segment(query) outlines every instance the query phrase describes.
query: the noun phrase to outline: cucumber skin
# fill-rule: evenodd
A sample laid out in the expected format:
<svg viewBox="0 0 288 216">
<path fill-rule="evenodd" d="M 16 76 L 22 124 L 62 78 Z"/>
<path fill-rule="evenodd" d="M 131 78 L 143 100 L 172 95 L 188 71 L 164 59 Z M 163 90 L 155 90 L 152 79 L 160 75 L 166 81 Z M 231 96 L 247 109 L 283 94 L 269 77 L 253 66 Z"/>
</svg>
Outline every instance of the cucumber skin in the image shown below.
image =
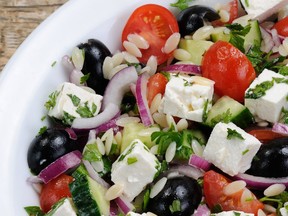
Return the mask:
<svg viewBox="0 0 288 216">
<path fill-rule="evenodd" d="M 250 112 L 248 108 L 245 108 L 241 113 L 241 115 L 238 115 L 231 119 L 231 123 L 232 122 L 241 128 L 247 128 L 249 126 L 254 123 L 254 117 L 251 112 Z"/>
<path fill-rule="evenodd" d="M 72 199 L 78 211 L 79 212 L 77 212 L 79 216 L 101 216 L 101 214 L 99 210 L 99 208 L 95 200 L 91 198 L 91 195 L 88 181 L 87 176 L 83 175 L 79 174 L 81 175 L 78 175 L 76 180 L 74 181 L 69 185 L 70 191 L 72 195 Z"/>
</svg>

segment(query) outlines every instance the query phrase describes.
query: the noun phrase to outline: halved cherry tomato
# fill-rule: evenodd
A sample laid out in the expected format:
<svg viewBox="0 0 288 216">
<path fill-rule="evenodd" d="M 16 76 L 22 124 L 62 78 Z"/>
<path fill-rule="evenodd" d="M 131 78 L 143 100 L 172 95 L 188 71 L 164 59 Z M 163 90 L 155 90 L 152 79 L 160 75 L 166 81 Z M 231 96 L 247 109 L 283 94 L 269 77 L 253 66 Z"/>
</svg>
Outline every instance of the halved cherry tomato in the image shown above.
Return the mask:
<svg viewBox="0 0 288 216">
<path fill-rule="evenodd" d="M 284 18 L 277 22 L 277 23 L 272 27 L 276 29 L 279 35 L 286 37 L 288 37 L 288 16 Z"/>
<path fill-rule="evenodd" d="M 228 42 L 218 41 L 210 47 L 204 55 L 202 62 L 202 72 L 203 76 L 210 79 L 215 81 L 215 93 L 221 96 L 226 95 L 240 102 L 244 102 L 244 97 L 245 91 L 249 86 L 256 76 L 254 69 L 251 63 L 248 59 L 243 53 Z"/>
<path fill-rule="evenodd" d="M 42 210 L 47 213 L 56 202 L 65 197 L 71 197 L 71 194 L 69 188 L 69 184 L 73 181 L 73 177 L 70 176 L 65 174 L 63 174 L 52 180 L 43 186 L 43 187 L 40 194 L 40 205 Z"/>
<path fill-rule="evenodd" d="M 285 135 L 283 134 L 272 131 L 272 129 L 268 128 L 259 129 L 261 128 L 258 129 L 254 129 L 247 132 L 252 135 L 262 142 L 263 143 L 264 143 L 271 140 L 278 138 L 285 137 Z"/>
<path fill-rule="evenodd" d="M 226 24 L 231 24 L 233 20 L 237 18 L 238 16 L 238 0 L 232 0 L 232 1 L 222 7 L 221 8 L 221 9 L 226 11 L 229 12 L 230 18 L 229 16 L 229 21 L 224 23 L 219 20 L 215 21 L 214 21 L 211 23 L 215 26 L 220 26 Z"/>
<path fill-rule="evenodd" d="M 153 4 L 148 4 L 140 7 L 135 10 L 130 17 L 123 30 L 122 35 L 122 42 L 124 42 L 129 34 L 137 34 L 143 37 L 149 44 L 149 49 L 141 49 L 142 57 L 138 59 L 142 63 L 146 63 L 150 56 L 153 55 L 157 57 L 158 64 L 162 64 L 164 62 L 168 59 L 170 55 L 162 52 L 162 48 L 163 48 L 167 39 L 174 33 L 179 31 L 177 21 L 174 15 L 167 9 L 159 5 Z"/>
<path fill-rule="evenodd" d="M 166 85 L 168 81 L 168 80 L 164 75 L 160 73 L 157 73 L 155 74 L 149 78 L 147 85 L 147 97 L 149 108 L 151 104 L 151 103 L 155 96 L 159 93 L 163 95 L 165 91 Z"/>
<path fill-rule="evenodd" d="M 251 191 L 251 198 L 245 200 L 241 200 L 242 195 L 245 190 L 249 190 L 246 188 L 241 190 L 237 192 L 227 196 L 224 192 L 224 187 L 232 182 L 222 175 L 212 170 L 210 170 L 204 174 L 204 194 L 207 205 L 212 209 L 217 205 L 220 205 L 223 211 L 235 210 L 242 211 L 248 213 L 254 213 L 256 216 L 259 209 L 263 209 L 264 207 L 263 203 L 260 202 Z"/>
</svg>

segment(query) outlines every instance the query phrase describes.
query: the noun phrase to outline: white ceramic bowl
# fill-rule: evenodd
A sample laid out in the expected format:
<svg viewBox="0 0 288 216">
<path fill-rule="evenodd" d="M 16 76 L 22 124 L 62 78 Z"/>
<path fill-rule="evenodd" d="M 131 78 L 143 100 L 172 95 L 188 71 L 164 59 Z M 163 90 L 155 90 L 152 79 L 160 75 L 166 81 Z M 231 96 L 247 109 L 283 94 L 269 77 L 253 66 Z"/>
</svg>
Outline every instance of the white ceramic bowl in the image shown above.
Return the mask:
<svg viewBox="0 0 288 216">
<path fill-rule="evenodd" d="M 28 146 L 39 130 L 43 126 L 48 124 L 40 118 L 45 115 L 45 110 L 43 106 L 49 95 L 56 87 L 60 83 L 68 79 L 60 63 L 62 55 L 70 54 L 72 49 L 79 43 L 85 41 L 89 38 L 97 38 L 107 45 L 112 52 L 120 48 L 121 31 L 124 26 L 127 19 L 133 10 L 138 6 L 147 3 L 154 3 L 169 7 L 167 6 L 174 1 L 152 0 L 139 0 L 135 1 L 127 0 L 107 0 L 103 1 L 91 0 L 70 0 L 40 25 L 25 41 L 19 48 L 1 73 L 0 80 L 0 149 L 1 153 L 0 170 L 0 197 L 1 215 L 15 215 L 19 216 L 26 215 L 23 206 L 38 205 L 38 196 L 26 180 L 30 175 L 26 158 Z M 212 5 L 217 2 L 214 0 L 197 0 L 202 4 Z M 53 67 L 50 65 L 57 60 L 57 64 Z M 219 2 L 226 2 L 226 0 L 216 1 Z"/>
</svg>

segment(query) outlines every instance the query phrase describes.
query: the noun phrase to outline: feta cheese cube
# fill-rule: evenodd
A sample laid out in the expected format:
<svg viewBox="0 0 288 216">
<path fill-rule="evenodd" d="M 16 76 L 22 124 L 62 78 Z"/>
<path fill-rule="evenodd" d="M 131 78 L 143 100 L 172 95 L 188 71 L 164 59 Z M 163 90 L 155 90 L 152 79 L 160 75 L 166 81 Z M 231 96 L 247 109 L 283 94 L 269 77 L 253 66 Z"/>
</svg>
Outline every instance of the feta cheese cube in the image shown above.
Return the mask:
<svg viewBox="0 0 288 216">
<path fill-rule="evenodd" d="M 288 207 L 286 206 L 281 208 L 280 208 L 279 212 L 280 211 L 281 216 L 288 216 Z"/>
<path fill-rule="evenodd" d="M 211 103 L 213 95 L 214 89 L 214 81 L 201 77 L 197 76 L 193 76 L 183 75 L 178 74 L 176 75 L 171 75 L 171 79 L 169 81 L 166 86 L 165 93 L 158 111 L 161 113 L 169 114 L 175 116 L 198 122 L 202 122 L 202 119 L 205 107 L 207 105 L 207 112 L 211 107 Z"/>
<path fill-rule="evenodd" d="M 262 20 L 269 17 L 275 13 L 276 13 L 283 7 L 287 4 L 287 1 L 283 0 L 240 0 L 242 5 L 247 13 L 247 14 L 251 15 L 252 20 L 253 19 L 255 18 L 261 21 Z"/>
<path fill-rule="evenodd" d="M 71 124 L 74 118 L 84 118 L 96 116 L 99 112 L 101 107 L 101 103 L 103 96 L 92 93 L 72 83 L 65 82 L 59 86 L 57 90 L 50 95 L 50 100 L 46 104 L 48 103 L 49 109 L 48 115 L 55 118 L 62 120 L 64 119 L 65 123 Z"/>
<path fill-rule="evenodd" d="M 287 97 L 288 95 L 288 83 L 274 81 L 273 86 L 269 89 L 265 90 L 265 95 L 258 98 L 249 97 L 249 93 L 260 85 L 268 81 L 272 82 L 273 79 L 287 79 L 283 76 L 267 69 L 266 69 L 254 80 L 246 91 L 245 96 L 245 105 L 250 111 L 254 116 L 272 123 L 278 122 L 281 116 L 282 108 L 287 109 L 288 107 Z"/>
<path fill-rule="evenodd" d="M 77 216 L 77 215 L 73 207 L 72 202 L 69 198 L 65 198 L 67 199 L 63 199 L 65 200 L 61 202 L 63 203 L 55 209 L 52 209 L 49 213 L 48 211 L 47 215 L 52 216 Z"/>
<path fill-rule="evenodd" d="M 213 216 L 237 216 L 235 215 L 240 216 L 254 216 L 254 214 L 242 212 L 243 211 L 225 211 L 218 213 L 214 214 L 214 213 L 210 215 Z"/>
<path fill-rule="evenodd" d="M 247 133 L 233 123 L 228 123 L 228 124 L 219 122 L 214 128 L 209 138 L 203 153 L 203 157 L 208 161 L 212 163 L 224 172 L 232 176 L 233 176 L 239 173 L 243 173 L 250 168 L 253 157 L 255 156 L 260 147 L 261 142 L 253 136 Z"/>
<path fill-rule="evenodd" d="M 157 174 L 160 163 L 158 160 L 140 140 L 137 139 L 131 142 L 131 143 L 118 158 L 112 165 L 111 175 L 111 179 L 115 184 L 119 184 L 123 185 L 124 189 L 123 188 L 123 193 L 130 202 L 138 195 L 142 192 L 146 185 L 152 182 L 156 173 Z"/>
</svg>

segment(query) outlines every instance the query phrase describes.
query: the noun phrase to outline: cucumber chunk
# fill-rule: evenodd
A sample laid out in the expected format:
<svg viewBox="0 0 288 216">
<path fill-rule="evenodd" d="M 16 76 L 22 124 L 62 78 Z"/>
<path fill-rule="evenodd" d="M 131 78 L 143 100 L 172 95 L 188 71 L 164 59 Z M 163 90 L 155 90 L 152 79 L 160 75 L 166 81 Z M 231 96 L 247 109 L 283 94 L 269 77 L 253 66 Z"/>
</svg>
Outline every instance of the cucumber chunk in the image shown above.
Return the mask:
<svg viewBox="0 0 288 216">
<path fill-rule="evenodd" d="M 75 180 L 69 185 L 72 196 L 73 201 L 77 210 L 78 216 L 94 216 L 109 215 L 110 209 L 110 202 L 105 199 L 105 193 L 108 190 L 88 176 L 89 175 L 84 174 L 82 170 L 76 170 L 73 174 Z"/>
<path fill-rule="evenodd" d="M 226 123 L 231 122 L 242 128 L 245 128 L 255 121 L 254 120 L 253 116 L 247 107 L 246 107 L 237 101 L 227 96 L 223 96 L 214 104 L 208 113 L 207 118 L 205 124 L 206 124 L 211 127 L 214 127 L 217 123 L 222 122 Z"/>
</svg>

